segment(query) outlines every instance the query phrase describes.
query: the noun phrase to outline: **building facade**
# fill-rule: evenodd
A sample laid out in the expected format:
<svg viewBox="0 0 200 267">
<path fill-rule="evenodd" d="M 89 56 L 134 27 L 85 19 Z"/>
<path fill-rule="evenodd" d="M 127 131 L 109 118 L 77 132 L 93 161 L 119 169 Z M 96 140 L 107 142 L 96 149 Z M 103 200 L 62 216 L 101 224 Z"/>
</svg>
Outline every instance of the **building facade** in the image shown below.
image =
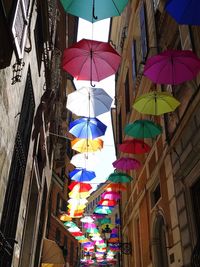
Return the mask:
<svg viewBox="0 0 200 267">
<path fill-rule="evenodd" d="M 62 123 L 66 118 L 66 77 L 60 72 L 60 64 L 63 49 L 73 42 L 77 31 L 77 21 L 67 16 L 56 1 L 13 0 L 5 1 L 1 0 L 0 5 L 0 20 L 2 44 L 0 48 L 0 101 L 1 117 L 0 164 L 1 168 L 0 181 L 0 266 L 39 266 L 41 262 L 43 239 L 46 235 L 46 229 L 48 213 L 48 202 L 50 194 L 52 172 L 53 166 L 63 166 L 62 148 L 65 143 L 59 144 L 52 138 L 51 133 L 60 134 L 62 129 Z M 55 146 L 57 150 L 56 163 L 54 154 Z"/>
<path fill-rule="evenodd" d="M 148 58 L 168 49 L 191 50 L 199 57 L 199 26 L 178 25 L 170 15 L 164 9 L 166 1 L 162 0 L 158 1 L 131 0 L 121 17 L 113 18 L 110 36 L 110 41 L 122 56 L 122 62 L 116 78 L 116 130 L 115 135 L 118 145 L 128 138 L 124 133 L 125 125 L 139 119 L 150 119 L 162 126 L 163 134 L 153 140 L 145 140 L 151 147 L 150 153 L 143 155 L 135 156 L 143 164 L 139 170 L 129 172 L 134 180 L 123 195 L 122 204 L 122 230 L 124 239 L 132 243 L 132 256 L 123 256 L 123 266 L 154 266 L 177 266 L 198 266 L 199 236 L 199 217 L 198 213 L 199 201 L 197 196 L 199 192 L 198 149 L 199 145 L 199 113 L 198 109 L 199 99 L 199 77 L 189 82 L 176 86 L 161 86 L 153 83 L 143 75 L 144 66 Z M 153 117 L 142 115 L 132 108 L 135 98 L 152 90 L 171 92 L 182 103 L 175 112 L 166 115 Z M 118 157 L 123 155 L 118 151 Z"/>
</svg>

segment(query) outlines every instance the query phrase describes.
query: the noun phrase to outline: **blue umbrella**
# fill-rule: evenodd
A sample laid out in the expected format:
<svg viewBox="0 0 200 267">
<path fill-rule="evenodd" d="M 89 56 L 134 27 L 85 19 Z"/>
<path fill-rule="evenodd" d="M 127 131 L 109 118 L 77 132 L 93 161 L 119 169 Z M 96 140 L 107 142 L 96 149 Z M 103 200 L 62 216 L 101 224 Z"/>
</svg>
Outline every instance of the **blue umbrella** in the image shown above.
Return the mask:
<svg viewBox="0 0 200 267">
<path fill-rule="evenodd" d="M 200 1 L 198 0 L 168 0 L 165 7 L 167 11 L 177 22 L 177 23 L 181 24 L 196 25 L 200 25 L 200 14 L 199 16 L 200 10 Z"/>
<path fill-rule="evenodd" d="M 95 139 L 96 138 L 105 134 L 105 133 L 107 126 L 100 121 L 100 120 L 96 118 L 92 118 L 84 117 L 79 119 L 78 119 L 70 123 L 69 128 L 70 129 L 69 132 L 75 136 L 79 138 Z"/>
<path fill-rule="evenodd" d="M 75 181 L 80 182 L 86 182 L 90 181 L 96 177 L 95 172 L 86 170 L 85 168 L 77 168 L 75 169 L 69 173 L 70 178 Z"/>
</svg>

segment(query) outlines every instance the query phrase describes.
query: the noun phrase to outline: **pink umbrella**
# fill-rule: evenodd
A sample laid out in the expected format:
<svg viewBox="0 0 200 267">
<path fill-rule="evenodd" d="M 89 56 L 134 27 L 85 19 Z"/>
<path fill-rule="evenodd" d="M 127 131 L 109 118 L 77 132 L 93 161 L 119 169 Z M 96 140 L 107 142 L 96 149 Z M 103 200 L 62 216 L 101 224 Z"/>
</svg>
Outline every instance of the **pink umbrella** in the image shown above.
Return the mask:
<svg viewBox="0 0 200 267">
<path fill-rule="evenodd" d="M 115 167 L 117 169 L 121 170 L 125 170 L 138 169 L 140 166 L 141 165 L 139 161 L 135 159 L 127 157 L 123 157 L 119 159 L 118 159 L 112 163 L 113 167 Z"/>
<path fill-rule="evenodd" d="M 85 223 L 84 225 L 84 229 L 85 227 L 86 229 L 89 228 L 96 228 L 97 227 L 96 224 L 92 223 Z"/>
<path fill-rule="evenodd" d="M 121 197 L 120 193 L 119 193 L 115 191 L 108 191 L 110 192 L 107 191 L 105 192 L 100 196 L 104 199 L 115 200 L 121 199 L 119 198 Z"/>
<path fill-rule="evenodd" d="M 182 83 L 191 80 L 196 77 L 200 70 L 200 60 L 192 51 L 186 50 L 167 50 L 157 55 L 153 56 L 147 60 L 144 70 L 144 75 L 151 79 L 154 82 L 160 84 L 170 84 L 174 85 Z"/>
</svg>

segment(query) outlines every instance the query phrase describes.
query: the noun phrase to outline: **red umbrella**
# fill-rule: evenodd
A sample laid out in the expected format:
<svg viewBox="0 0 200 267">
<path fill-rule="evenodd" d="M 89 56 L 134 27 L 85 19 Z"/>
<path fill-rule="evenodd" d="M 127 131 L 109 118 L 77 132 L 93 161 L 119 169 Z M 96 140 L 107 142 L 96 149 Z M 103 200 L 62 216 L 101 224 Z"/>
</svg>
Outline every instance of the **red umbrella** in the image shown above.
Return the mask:
<svg viewBox="0 0 200 267">
<path fill-rule="evenodd" d="M 120 151 L 125 153 L 140 154 L 148 153 L 150 151 L 151 147 L 143 141 L 142 140 L 132 139 L 128 139 L 130 140 L 126 140 L 121 144 L 119 145 L 119 149 Z"/>
<path fill-rule="evenodd" d="M 196 77 L 200 70 L 200 60 L 192 51 L 186 50 L 167 50 L 155 56 L 153 56 L 147 60 L 144 70 L 144 75 L 150 78 L 153 82 L 161 84 L 170 84 L 174 85 L 182 83 L 186 81 L 191 80 Z"/>
<path fill-rule="evenodd" d="M 91 185 L 87 183 L 73 182 L 68 186 L 69 189 L 77 192 L 87 192 L 92 189 L 92 186 Z"/>
<path fill-rule="evenodd" d="M 111 207 L 117 205 L 117 202 L 115 200 L 103 199 L 99 201 L 98 204 L 98 205 L 107 206 Z"/>
<path fill-rule="evenodd" d="M 117 169 L 121 170 L 125 170 L 138 169 L 140 166 L 140 162 L 138 160 L 131 158 L 127 157 L 123 157 L 118 159 L 112 163 L 113 167 L 115 167 Z"/>
<path fill-rule="evenodd" d="M 83 236 L 83 233 L 81 232 L 71 232 L 72 235 L 78 237 L 79 236 Z"/>
<path fill-rule="evenodd" d="M 115 73 L 117 70 L 120 63 L 120 55 L 116 51 L 109 43 L 86 39 L 82 39 L 82 40 L 76 43 L 69 48 L 65 49 L 64 53 L 63 58 L 62 66 L 64 70 L 68 72 L 78 80 L 99 81 Z"/>
<path fill-rule="evenodd" d="M 120 199 L 121 197 L 121 196 L 118 192 L 114 191 L 112 191 L 106 192 L 108 191 L 104 192 L 101 196 L 103 199 L 116 200 Z"/>
</svg>

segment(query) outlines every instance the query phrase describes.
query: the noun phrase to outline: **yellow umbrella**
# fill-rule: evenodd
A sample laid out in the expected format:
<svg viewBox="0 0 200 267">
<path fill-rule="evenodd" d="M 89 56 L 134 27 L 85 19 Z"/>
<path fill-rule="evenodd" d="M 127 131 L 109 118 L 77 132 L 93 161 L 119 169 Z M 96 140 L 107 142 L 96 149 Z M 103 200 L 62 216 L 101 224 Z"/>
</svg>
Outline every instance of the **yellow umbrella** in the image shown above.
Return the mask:
<svg viewBox="0 0 200 267">
<path fill-rule="evenodd" d="M 76 192 L 72 191 L 69 193 L 69 197 L 75 199 L 84 199 L 90 196 L 90 192 Z"/>
<path fill-rule="evenodd" d="M 70 203 L 67 207 L 70 209 L 80 210 L 81 209 L 85 209 L 86 205 L 85 204 L 81 204 L 79 205 L 71 203 L 71 205 Z"/>
<path fill-rule="evenodd" d="M 144 94 L 137 98 L 134 103 L 133 106 L 137 111 L 144 114 L 157 115 L 162 115 L 162 114 L 174 111 L 180 104 L 180 102 L 173 97 L 170 93 L 166 92 L 162 92 L 152 91 L 152 92 Z"/>
<path fill-rule="evenodd" d="M 81 153 L 86 152 L 94 152 L 103 148 L 103 140 L 99 138 L 93 139 L 76 138 L 75 139 L 71 141 L 71 145 L 72 149 L 77 151 Z"/>
<path fill-rule="evenodd" d="M 61 214 L 63 215 L 59 215 L 61 216 L 59 217 L 61 221 L 68 222 L 66 221 L 71 221 L 72 219 L 70 216 L 65 213 Z"/>
<path fill-rule="evenodd" d="M 100 227 L 103 229 L 107 228 L 107 227 L 111 229 L 113 229 L 115 226 L 112 224 L 107 223 L 109 224 L 104 224 Z"/>
</svg>

